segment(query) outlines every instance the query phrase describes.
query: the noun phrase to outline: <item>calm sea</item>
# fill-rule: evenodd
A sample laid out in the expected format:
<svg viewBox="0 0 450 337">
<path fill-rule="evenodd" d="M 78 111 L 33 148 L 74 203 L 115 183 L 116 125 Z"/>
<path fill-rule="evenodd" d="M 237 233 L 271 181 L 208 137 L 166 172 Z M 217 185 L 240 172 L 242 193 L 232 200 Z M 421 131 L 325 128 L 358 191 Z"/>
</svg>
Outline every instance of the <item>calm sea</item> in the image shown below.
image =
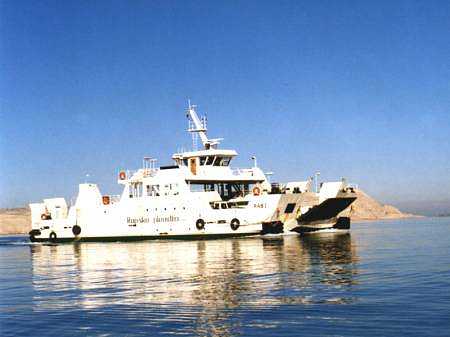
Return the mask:
<svg viewBox="0 0 450 337">
<path fill-rule="evenodd" d="M 0 237 L 0 335 L 5 336 L 103 336 L 172 335 L 195 336 L 321 336 L 325 335 L 346 336 L 450 336 L 450 218 L 427 219 L 354 224 L 350 234 L 328 234 L 304 236 L 265 237 L 196 241 L 151 241 L 136 243 L 98 243 L 49 245 L 29 244 L 26 237 Z"/>
</svg>

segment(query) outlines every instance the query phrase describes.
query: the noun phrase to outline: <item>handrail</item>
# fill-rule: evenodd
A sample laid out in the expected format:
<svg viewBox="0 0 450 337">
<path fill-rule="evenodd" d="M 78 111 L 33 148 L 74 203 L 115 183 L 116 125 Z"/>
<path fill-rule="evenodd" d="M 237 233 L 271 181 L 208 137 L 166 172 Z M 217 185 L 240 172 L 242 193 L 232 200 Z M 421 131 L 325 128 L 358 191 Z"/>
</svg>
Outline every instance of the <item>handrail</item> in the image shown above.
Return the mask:
<svg viewBox="0 0 450 337">
<path fill-rule="evenodd" d="M 121 195 L 112 195 L 108 196 L 110 197 L 110 203 L 112 204 L 120 202 Z"/>
<path fill-rule="evenodd" d="M 249 174 L 253 175 L 253 169 L 249 169 L 233 168 L 235 169 L 230 169 L 232 170 L 232 174 L 234 175 L 238 175 Z"/>
</svg>

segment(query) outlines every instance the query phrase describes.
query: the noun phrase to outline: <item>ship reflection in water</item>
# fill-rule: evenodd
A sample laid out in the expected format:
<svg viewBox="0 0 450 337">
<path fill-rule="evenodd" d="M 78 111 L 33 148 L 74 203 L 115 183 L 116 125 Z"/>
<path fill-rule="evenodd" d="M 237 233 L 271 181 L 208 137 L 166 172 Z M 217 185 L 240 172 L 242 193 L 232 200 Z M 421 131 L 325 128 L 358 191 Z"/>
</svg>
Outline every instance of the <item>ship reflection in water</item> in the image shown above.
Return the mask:
<svg viewBox="0 0 450 337">
<path fill-rule="evenodd" d="M 276 314 L 281 307 L 294 304 L 306 310 L 317 304 L 346 304 L 354 301 L 352 290 L 355 280 L 357 257 L 350 234 L 324 234 L 310 236 L 258 237 L 237 239 L 194 241 L 154 241 L 134 243 L 92 243 L 54 246 L 38 245 L 31 246 L 32 266 L 32 283 L 34 291 L 33 308 L 34 313 L 73 312 L 72 317 L 85 317 L 79 321 L 80 329 L 102 332 L 102 325 L 98 320 L 102 315 L 116 321 L 115 332 L 132 334 L 144 331 L 151 332 L 152 327 L 159 332 L 185 333 L 223 336 L 232 335 L 241 330 L 245 324 L 257 325 L 261 328 L 277 328 Z M 111 327 L 103 327 L 111 332 Z M 93 319 L 91 314 L 95 314 L 97 318 Z"/>
</svg>

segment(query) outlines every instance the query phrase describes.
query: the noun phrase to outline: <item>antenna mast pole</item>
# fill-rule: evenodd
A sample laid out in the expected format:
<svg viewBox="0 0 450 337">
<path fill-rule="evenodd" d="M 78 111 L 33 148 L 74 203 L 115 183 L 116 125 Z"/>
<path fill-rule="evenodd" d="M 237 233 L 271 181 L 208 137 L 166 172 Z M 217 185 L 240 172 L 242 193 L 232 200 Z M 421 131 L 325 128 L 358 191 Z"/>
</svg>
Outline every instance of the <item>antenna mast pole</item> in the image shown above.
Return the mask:
<svg viewBox="0 0 450 337">
<path fill-rule="evenodd" d="M 206 134 L 207 130 L 206 125 L 206 118 L 199 118 L 195 110 L 196 105 L 191 105 L 190 99 L 188 102 L 188 107 L 187 116 L 190 121 L 188 131 L 192 133 L 193 139 L 193 144 L 196 148 L 196 142 L 194 137 L 199 136 L 205 148 L 207 143 L 208 145 L 210 142 Z"/>
</svg>

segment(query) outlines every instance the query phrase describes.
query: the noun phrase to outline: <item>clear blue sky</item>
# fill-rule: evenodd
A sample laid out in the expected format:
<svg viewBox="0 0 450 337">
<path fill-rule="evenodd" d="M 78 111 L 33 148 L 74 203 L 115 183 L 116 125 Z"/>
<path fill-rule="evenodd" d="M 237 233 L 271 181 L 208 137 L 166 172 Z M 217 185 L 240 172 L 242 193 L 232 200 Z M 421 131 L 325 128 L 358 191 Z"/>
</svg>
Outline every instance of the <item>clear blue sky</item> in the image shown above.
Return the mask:
<svg viewBox="0 0 450 337">
<path fill-rule="evenodd" d="M 344 176 L 380 200 L 414 211 L 433 212 L 450 206 L 450 1 L 110 1 L 20 1 L 2 0 L 0 6 L 0 207 L 14 207 L 54 196 L 76 196 L 78 182 L 84 181 L 87 172 L 106 194 L 119 191 L 115 181 L 118 168 L 138 168 L 144 155 L 157 156 L 160 164 L 170 163 L 170 156 L 181 146 L 190 146 L 184 111 L 188 96 L 199 106 L 199 111 L 208 112 L 210 136 L 226 138 L 222 146 L 236 149 L 240 155 L 234 166 L 251 166 L 250 156 L 255 154 L 263 169 L 275 171 L 274 181 L 305 179 L 319 169 L 324 180 L 334 180 Z"/>
</svg>

